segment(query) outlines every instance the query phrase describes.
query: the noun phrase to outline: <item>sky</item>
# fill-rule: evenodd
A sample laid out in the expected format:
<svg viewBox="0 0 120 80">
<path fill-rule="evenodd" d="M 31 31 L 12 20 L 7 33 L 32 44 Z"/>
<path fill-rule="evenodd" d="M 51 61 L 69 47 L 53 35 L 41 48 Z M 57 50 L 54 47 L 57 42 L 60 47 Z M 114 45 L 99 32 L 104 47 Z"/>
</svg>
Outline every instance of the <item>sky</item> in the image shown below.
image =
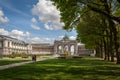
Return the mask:
<svg viewBox="0 0 120 80">
<path fill-rule="evenodd" d="M 53 40 L 58 40 L 62 39 L 65 34 L 69 36 L 70 39 L 74 40 L 76 37 L 76 31 L 74 30 L 70 32 L 67 31 L 62 29 L 62 28 L 64 25 L 64 23 L 60 21 L 60 11 L 54 6 L 50 0 L 0 0 L 0 34 L 5 35 L 22 40 L 28 43 L 49 43 L 51 44 L 55 41 Z"/>
</svg>

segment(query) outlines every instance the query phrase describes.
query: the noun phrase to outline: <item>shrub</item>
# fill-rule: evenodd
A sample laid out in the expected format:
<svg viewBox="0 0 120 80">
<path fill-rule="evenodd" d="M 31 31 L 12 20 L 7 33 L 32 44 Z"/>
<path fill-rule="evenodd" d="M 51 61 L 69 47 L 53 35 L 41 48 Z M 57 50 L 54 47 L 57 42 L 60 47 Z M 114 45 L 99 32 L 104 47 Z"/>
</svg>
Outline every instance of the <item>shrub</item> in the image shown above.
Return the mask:
<svg viewBox="0 0 120 80">
<path fill-rule="evenodd" d="M 15 58 L 16 57 L 16 53 L 15 52 L 11 52 L 13 53 L 8 56 L 11 58 Z"/>
<path fill-rule="evenodd" d="M 28 57 L 27 53 L 23 52 L 21 54 L 22 59 L 23 58 L 28 58 Z"/>
</svg>

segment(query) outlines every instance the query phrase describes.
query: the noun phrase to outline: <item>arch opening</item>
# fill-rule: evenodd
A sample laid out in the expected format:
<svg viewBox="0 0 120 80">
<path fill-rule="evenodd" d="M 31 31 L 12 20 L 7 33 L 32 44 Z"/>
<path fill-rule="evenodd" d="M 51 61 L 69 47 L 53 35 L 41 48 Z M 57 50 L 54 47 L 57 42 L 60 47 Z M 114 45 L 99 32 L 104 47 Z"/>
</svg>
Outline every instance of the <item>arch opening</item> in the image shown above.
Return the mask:
<svg viewBox="0 0 120 80">
<path fill-rule="evenodd" d="M 62 53 L 62 46 L 60 45 L 58 45 L 57 49 L 57 53 L 60 54 Z"/>
<path fill-rule="evenodd" d="M 70 54 L 73 55 L 74 55 L 75 51 L 75 47 L 76 46 L 72 45 L 70 47 Z"/>
</svg>

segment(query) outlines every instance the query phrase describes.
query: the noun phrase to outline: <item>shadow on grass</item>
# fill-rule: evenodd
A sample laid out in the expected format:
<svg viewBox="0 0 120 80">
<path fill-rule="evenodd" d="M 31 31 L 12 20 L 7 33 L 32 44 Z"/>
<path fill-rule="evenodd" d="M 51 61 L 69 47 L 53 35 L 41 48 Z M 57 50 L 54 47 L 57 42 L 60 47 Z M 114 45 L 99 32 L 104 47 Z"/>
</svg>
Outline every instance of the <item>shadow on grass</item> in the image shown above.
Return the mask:
<svg viewBox="0 0 120 80">
<path fill-rule="evenodd" d="M 28 61 L 30 60 L 0 60 L 0 66 L 5 65 L 16 63 Z"/>
<path fill-rule="evenodd" d="M 117 64 L 110 63 L 97 59 L 55 59 L 53 60 L 49 60 L 33 63 L 18 67 L 8 69 L 0 71 L 0 79 L 3 80 L 119 80 L 120 78 L 120 65 L 115 65 Z"/>
</svg>

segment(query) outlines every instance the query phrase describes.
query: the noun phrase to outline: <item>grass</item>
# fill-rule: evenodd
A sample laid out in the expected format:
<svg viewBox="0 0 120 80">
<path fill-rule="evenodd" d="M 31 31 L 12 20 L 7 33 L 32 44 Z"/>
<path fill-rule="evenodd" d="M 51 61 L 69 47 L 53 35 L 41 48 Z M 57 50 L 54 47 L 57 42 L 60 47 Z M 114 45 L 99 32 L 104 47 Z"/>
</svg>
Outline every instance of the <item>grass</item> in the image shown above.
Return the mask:
<svg viewBox="0 0 120 80">
<path fill-rule="evenodd" d="M 42 61 L 34 63 L 23 65 L 25 66 L 21 66 L 0 71 L 0 79 L 3 80 L 120 80 L 120 65 L 117 65 L 117 64 L 105 61 L 102 60 L 98 58 L 90 58 L 86 57 L 88 58 L 76 59 L 54 59 Z"/>
<path fill-rule="evenodd" d="M 11 58 L 3 57 L 5 58 L 0 58 L 0 66 L 10 64 L 15 63 L 22 62 L 30 60 L 30 58 L 20 58 L 22 57 Z"/>
</svg>

